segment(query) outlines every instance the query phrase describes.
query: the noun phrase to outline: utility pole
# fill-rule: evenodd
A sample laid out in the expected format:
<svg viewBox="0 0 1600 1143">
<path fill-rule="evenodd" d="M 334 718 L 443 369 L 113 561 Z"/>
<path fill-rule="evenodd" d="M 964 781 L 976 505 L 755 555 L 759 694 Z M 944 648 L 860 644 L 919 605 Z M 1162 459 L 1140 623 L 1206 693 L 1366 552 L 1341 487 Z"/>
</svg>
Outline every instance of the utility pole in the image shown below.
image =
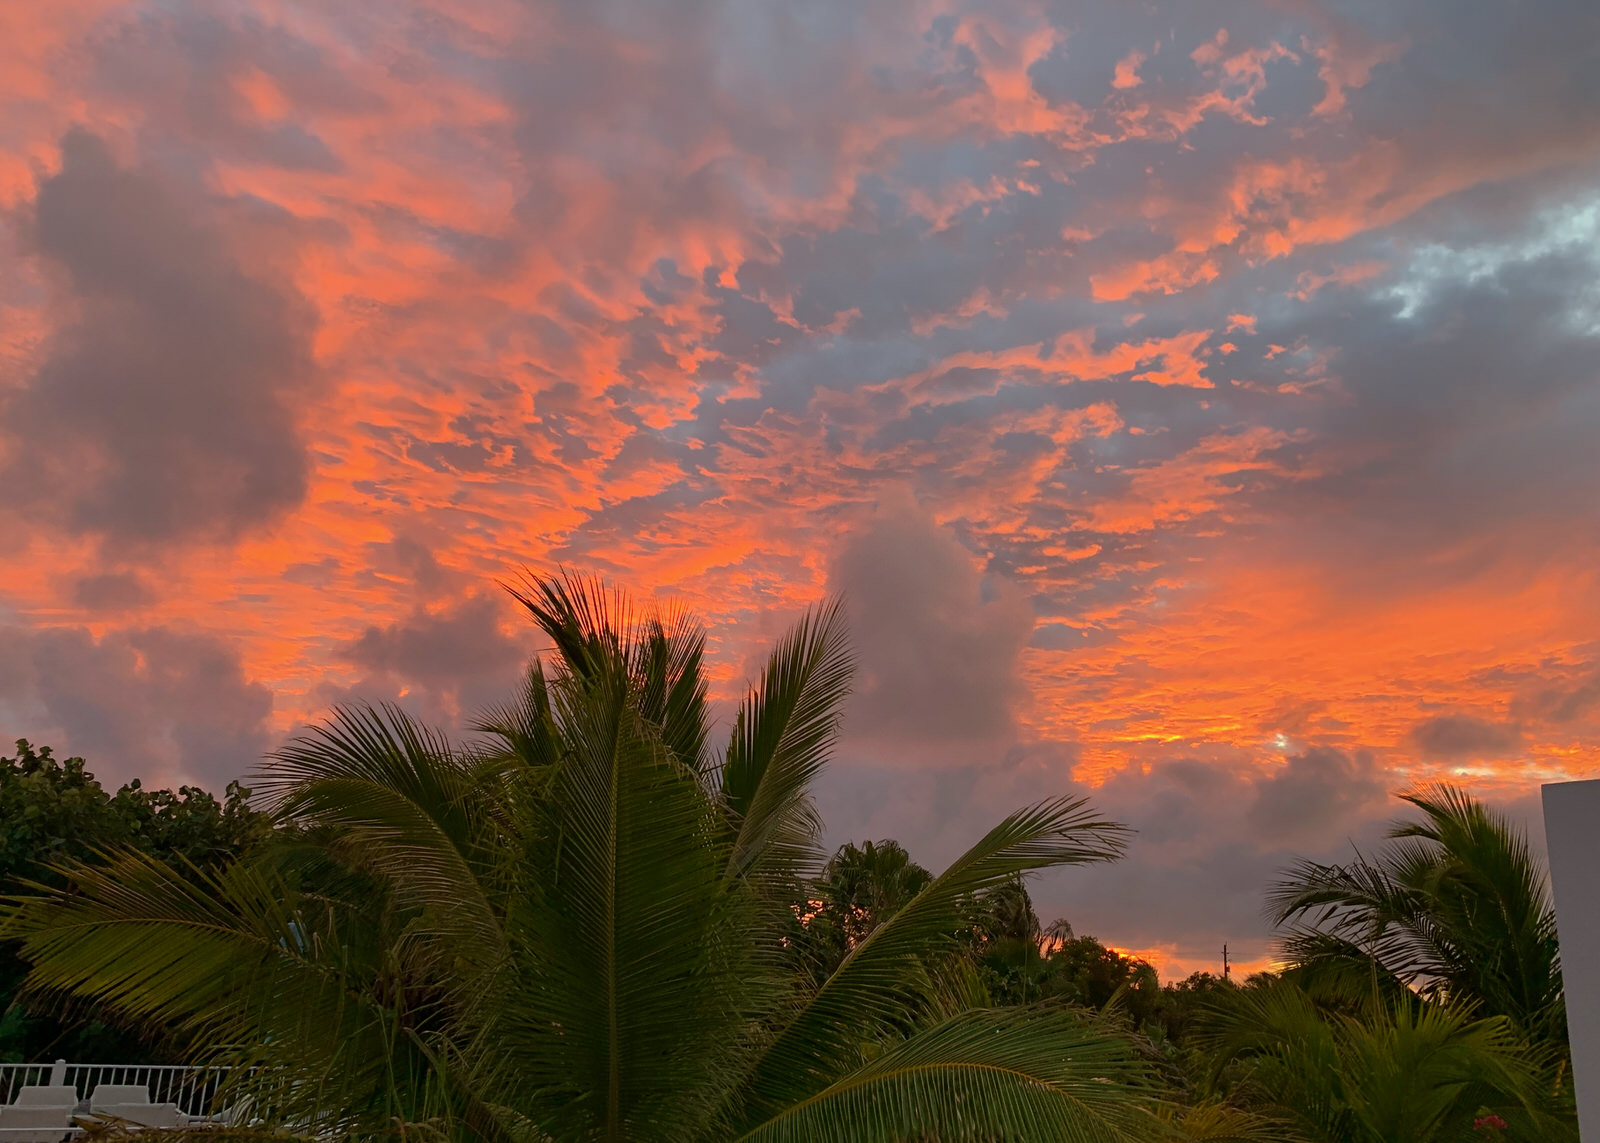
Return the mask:
<svg viewBox="0 0 1600 1143">
<path fill-rule="evenodd" d="M 1226 942 L 1222 948 L 1223 966 L 1223 976 L 1224 980 L 1228 980 L 1230 976 L 1230 967 L 1228 949 Z"/>
</svg>

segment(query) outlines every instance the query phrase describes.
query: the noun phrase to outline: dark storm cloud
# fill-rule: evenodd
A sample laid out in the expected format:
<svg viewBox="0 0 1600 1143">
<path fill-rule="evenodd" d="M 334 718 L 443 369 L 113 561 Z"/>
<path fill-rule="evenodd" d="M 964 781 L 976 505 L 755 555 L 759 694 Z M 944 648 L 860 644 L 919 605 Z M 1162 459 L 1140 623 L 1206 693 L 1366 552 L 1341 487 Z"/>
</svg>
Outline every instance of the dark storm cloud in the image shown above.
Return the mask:
<svg viewBox="0 0 1600 1143">
<path fill-rule="evenodd" d="M 327 705 L 346 701 L 393 702 L 429 722 L 454 731 L 464 730 L 484 707 L 509 699 L 533 650 L 531 628 L 509 628 L 504 621 L 509 609 L 499 597 L 473 594 L 457 602 L 430 609 L 419 607 L 405 619 L 382 626 L 374 625 L 342 647 L 338 657 L 366 671 L 366 675 L 350 687 L 321 687 L 320 696 Z"/>
<path fill-rule="evenodd" d="M 40 184 L 29 238 L 40 257 L 58 273 L 64 291 L 47 357 L 29 383 L 0 407 L 0 427 L 12 440 L 12 459 L 3 475 L 15 504 L 69 530 L 137 546 L 203 537 L 232 538 L 298 504 L 305 494 L 308 460 L 295 425 L 294 401 L 312 381 L 310 309 L 293 291 L 252 276 L 232 257 L 221 233 L 206 220 L 207 204 L 153 174 L 120 167 L 103 141 L 81 130 L 64 137 L 62 170 Z"/>
<path fill-rule="evenodd" d="M 1522 743 L 1522 732 L 1518 726 L 1494 722 L 1463 714 L 1447 714 L 1431 718 L 1414 727 L 1410 736 L 1413 743 L 1429 758 L 1442 759 L 1487 758 L 1515 751 Z"/>
<path fill-rule="evenodd" d="M 1525 224 L 1475 249 L 1433 251 L 1404 274 L 1379 280 L 1357 297 L 1333 290 L 1302 307 L 1263 318 L 1258 335 L 1234 335 L 1254 352 L 1261 343 L 1306 347 L 1300 358 L 1321 380 L 1307 397 L 1261 397 L 1236 391 L 1218 396 L 1231 412 L 1311 430 L 1288 450 L 1305 462 L 1303 477 L 1264 486 L 1255 503 L 1284 522 L 1279 541 L 1322 554 L 1325 572 L 1358 593 L 1389 595 L 1415 585 L 1463 582 L 1514 562 L 1580 550 L 1600 540 L 1600 522 L 1592 512 L 1594 489 L 1600 485 L 1600 454 L 1591 444 L 1600 426 L 1600 331 L 1591 288 L 1598 268 L 1579 210 Z"/>
<path fill-rule="evenodd" d="M 833 567 L 829 586 L 847 596 L 858 659 L 856 693 L 847 722 L 848 735 L 893 736 L 912 744 L 986 738 L 1011 731 L 1021 690 L 1017 658 L 1033 627 L 1033 615 L 1025 600 L 1008 585 L 985 581 L 974 557 L 950 531 L 941 528 L 906 496 L 889 496 L 866 528 L 844 545 Z"/>
<path fill-rule="evenodd" d="M 155 597 L 148 584 L 135 573 L 125 572 L 84 576 L 72 584 L 72 600 L 89 612 L 113 613 L 135 608 L 151 601 Z"/>
<path fill-rule="evenodd" d="M 1386 790 L 1382 775 L 1370 753 L 1350 753 L 1327 747 L 1315 747 L 1287 758 L 1280 769 L 1256 778 L 1254 801 L 1247 816 L 1258 837 L 1266 841 L 1325 846 L 1330 829 L 1336 831 L 1363 812 L 1384 801 Z"/>
<path fill-rule="evenodd" d="M 23 736 L 84 757 L 97 775 L 112 787 L 136 777 L 151 783 L 197 782 L 215 790 L 257 768 L 270 744 L 271 690 L 247 678 L 236 647 L 217 637 L 153 627 L 111 632 L 98 639 L 83 628 L 0 629 L 0 715 L 6 739 Z"/>
<path fill-rule="evenodd" d="M 343 171 L 345 162 L 320 135 L 304 126 L 312 117 L 369 114 L 382 109 L 381 101 L 349 79 L 323 49 L 298 36 L 282 23 L 216 5 L 180 0 L 153 11 L 117 11 L 98 26 L 86 45 L 93 59 L 93 84 L 106 95 L 144 109 L 146 136 L 204 144 L 212 156 L 268 164 L 281 169 L 323 173 Z"/>
</svg>

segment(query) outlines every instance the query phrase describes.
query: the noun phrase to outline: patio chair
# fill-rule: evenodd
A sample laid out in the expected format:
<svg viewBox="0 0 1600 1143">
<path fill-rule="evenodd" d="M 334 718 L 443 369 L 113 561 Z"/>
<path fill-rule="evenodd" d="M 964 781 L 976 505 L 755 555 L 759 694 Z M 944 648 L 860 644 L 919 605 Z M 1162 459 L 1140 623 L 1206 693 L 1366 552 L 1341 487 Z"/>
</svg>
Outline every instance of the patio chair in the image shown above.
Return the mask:
<svg viewBox="0 0 1600 1143">
<path fill-rule="evenodd" d="M 28 1085 L 20 1088 L 13 1103 L 0 1107 L 0 1143 L 58 1143 L 73 1131 L 72 1114 L 78 1103 L 77 1089 L 68 1085 Z"/>
<path fill-rule="evenodd" d="M 148 1087 L 141 1085 L 123 1085 L 99 1084 L 90 1096 L 90 1112 L 96 1116 L 113 1117 L 144 1127 L 176 1127 L 180 1125 L 180 1109 L 176 1103 L 151 1103 Z"/>
</svg>

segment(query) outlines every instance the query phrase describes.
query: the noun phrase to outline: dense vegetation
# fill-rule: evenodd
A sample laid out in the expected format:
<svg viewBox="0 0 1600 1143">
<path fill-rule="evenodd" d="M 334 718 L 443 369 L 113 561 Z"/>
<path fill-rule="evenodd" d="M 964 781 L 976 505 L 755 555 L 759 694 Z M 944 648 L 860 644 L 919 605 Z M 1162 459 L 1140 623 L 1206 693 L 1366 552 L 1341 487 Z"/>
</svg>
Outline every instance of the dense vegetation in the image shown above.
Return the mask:
<svg viewBox="0 0 1600 1143">
<path fill-rule="evenodd" d="M 249 808 L 250 790 L 230 782 L 222 801 L 195 786 L 149 792 L 136 780 L 108 795 L 79 758 L 56 759 L 48 746 L 36 749 L 27 740 L 18 740 L 14 757 L 0 756 L 0 893 L 15 894 L 37 885 L 65 889 L 70 879 L 64 867 L 130 848 L 181 866 L 217 867 L 234 860 L 271 833 L 270 818 Z M 0 943 L 0 1061 L 16 1062 L 60 1058 L 82 1061 L 146 1062 L 160 1058 L 160 1046 L 127 1022 L 106 1022 L 106 1012 L 61 998 L 23 997 L 19 990 L 27 970 L 15 942 Z"/>
<path fill-rule="evenodd" d="M 822 607 L 780 641 L 720 750 L 711 746 L 700 630 L 680 617 L 630 617 L 626 601 L 589 583 L 552 578 L 516 593 L 555 647 L 514 703 L 485 717 L 474 746 L 453 745 L 394 710 L 347 709 L 280 752 L 263 783 L 270 824 L 235 786 L 222 805 L 200 792 L 103 794 L 78 759 L 62 763 L 24 744 L 0 772 L 5 876 L 34 884 L 4 914 L 13 954 L 32 966 L 18 1020 L 54 1013 L 98 1015 L 101 1029 L 137 1030 L 151 1050 L 191 1059 L 267 1065 L 251 1094 L 264 1119 L 346 1136 L 508 1140 L 1269 1140 L 1352 1143 L 1575 1139 L 1555 930 L 1542 877 L 1518 832 L 1454 789 L 1423 790 L 1385 848 L 1345 866 L 1300 865 L 1271 890 L 1289 967 L 1239 983 L 1202 974 L 1162 987 L 1151 967 L 1035 914 L 1025 879 L 1039 869 L 1116 859 L 1127 833 L 1077 801 L 1052 799 L 1011 815 L 941 874 L 922 868 L 893 840 L 845 846 L 824 862 L 809 787 L 831 750 L 851 665 L 839 607 Z"/>
</svg>

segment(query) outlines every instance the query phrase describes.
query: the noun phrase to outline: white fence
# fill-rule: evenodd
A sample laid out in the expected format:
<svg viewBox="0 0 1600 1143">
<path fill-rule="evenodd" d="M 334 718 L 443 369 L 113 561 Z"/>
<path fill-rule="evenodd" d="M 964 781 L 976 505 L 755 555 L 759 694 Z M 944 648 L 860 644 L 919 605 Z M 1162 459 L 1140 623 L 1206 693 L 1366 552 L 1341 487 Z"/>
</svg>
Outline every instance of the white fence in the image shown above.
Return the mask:
<svg viewBox="0 0 1600 1143">
<path fill-rule="evenodd" d="M 219 1091 L 232 1070 L 226 1067 L 199 1067 L 179 1065 L 78 1064 L 59 1060 L 51 1064 L 0 1063 L 0 1104 L 13 1104 L 21 1087 L 42 1085 L 74 1087 L 80 1102 L 80 1109 L 86 1111 L 94 1090 L 101 1085 L 136 1085 L 147 1089 L 151 1104 L 175 1104 L 184 1115 L 194 1117 L 214 1115 L 222 1109 L 215 1106 Z"/>
</svg>

